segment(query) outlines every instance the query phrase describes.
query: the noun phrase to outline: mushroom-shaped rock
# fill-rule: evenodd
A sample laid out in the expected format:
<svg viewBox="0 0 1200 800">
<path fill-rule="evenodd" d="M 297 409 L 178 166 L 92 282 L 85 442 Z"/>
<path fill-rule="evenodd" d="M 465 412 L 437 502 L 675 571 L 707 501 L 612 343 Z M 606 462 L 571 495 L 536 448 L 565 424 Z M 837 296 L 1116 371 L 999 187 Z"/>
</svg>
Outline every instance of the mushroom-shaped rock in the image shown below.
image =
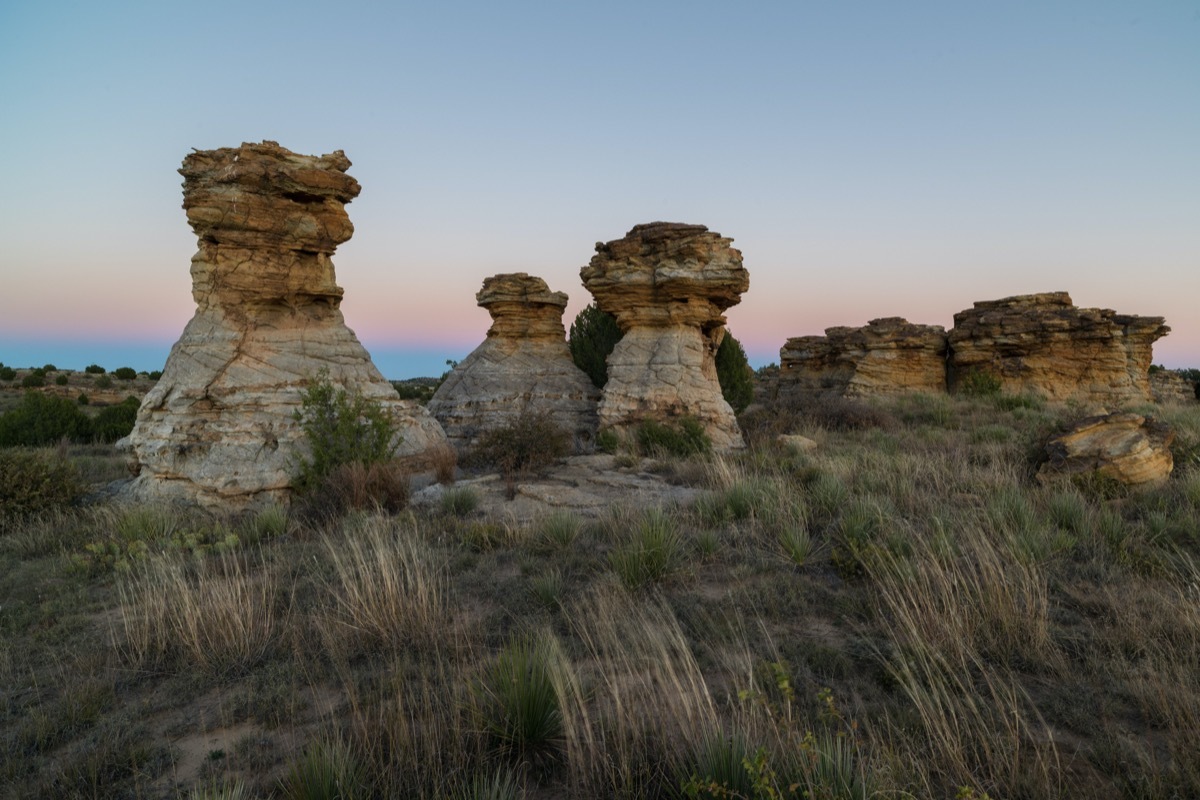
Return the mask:
<svg viewBox="0 0 1200 800">
<path fill-rule="evenodd" d="M 745 446 L 733 411 L 722 395 L 715 368 L 715 353 L 724 335 L 725 310 L 738 303 L 750 284 L 740 252 L 730 246 L 732 240 L 698 225 L 657 222 L 635 226 L 624 238 L 596 245 L 596 254 L 580 275 L 600 309 L 613 315 L 624 335 L 607 359 L 608 377 L 599 406 L 600 428 L 624 429 L 646 418 L 663 420 L 690 415 L 702 424 L 717 450 Z"/>
<path fill-rule="evenodd" d="M 484 432 L 505 426 L 526 413 L 548 418 L 573 437 L 576 452 L 585 453 L 593 449 L 597 423 L 596 412 L 599 394 L 588 377 L 574 364 L 565 337 L 562 315 L 567 303 L 567 294 L 550 291 L 544 280 L 520 272 L 487 277 L 476 297 L 479 305 L 487 309 L 494 320 L 484 342 L 453 369 L 428 404 L 429 410 L 442 425 L 452 443 L 460 450 L 468 449 Z"/>
<path fill-rule="evenodd" d="M 1170 332 L 1162 317 L 1144 317 L 1120 314 L 1108 309 L 1076 308 L 1067 292 L 1052 292 L 976 302 L 973 308 L 954 314 L 955 325 L 949 334 L 951 388 L 975 372 L 986 373 L 998 379 L 1002 390 L 1012 393 L 1034 392 L 1056 401 L 1070 400 L 1098 404 L 1151 401 L 1149 378 L 1153 342 Z"/>
<path fill-rule="evenodd" d="M 835 327 L 826 329 L 825 336 L 808 336 L 788 339 L 781 351 L 780 391 L 785 393 L 814 394 L 831 393 L 847 397 L 912 392 L 946 392 L 946 331 L 941 326 L 915 324 L 898 317 L 871 320 L 866 327 Z"/>
<path fill-rule="evenodd" d="M 354 232 L 344 206 L 360 193 L 359 183 L 345 172 L 351 164 L 341 151 L 318 157 L 295 154 L 273 142 L 263 142 L 188 154 L 182 165 L 184 206 L 200 245 L 190 264 L 196 312 L 171 351 L 159 382 L 143 400 L 133 431 L 121 444 L 131 452 L 138 475 L 125 492 L 136 499 L 180 499 L 233 509 L 259 503 L 287 500 L 304 441 L 295 416 L 308 383 L 323 373 L 331 383 L 384 405 L 397 423 L 400 436 L 397 455 L 420 467 L 446 439 L 436 421 L 416 403 L 400 400 L 343 319 L 339 306 L 342 297 L 330 256 Z"/>
<path fill-rule="evenodd" d="M 1115 413 L 1086 418 L 1076 423 L 1066 432 L 1051 438 L 1044 447 L 1046 459 L 1037 473 L 1038 480 L 1045 483 L 1058 477 L 1087 473 L 1093 473 L 1130 485 L 1152 485 L 1167 480 L 1173 468 L 1173 458 L 1169 446 L 1174 436 L 1169 427 L 1150 418 L 1131 413 Z"/>
</svg>

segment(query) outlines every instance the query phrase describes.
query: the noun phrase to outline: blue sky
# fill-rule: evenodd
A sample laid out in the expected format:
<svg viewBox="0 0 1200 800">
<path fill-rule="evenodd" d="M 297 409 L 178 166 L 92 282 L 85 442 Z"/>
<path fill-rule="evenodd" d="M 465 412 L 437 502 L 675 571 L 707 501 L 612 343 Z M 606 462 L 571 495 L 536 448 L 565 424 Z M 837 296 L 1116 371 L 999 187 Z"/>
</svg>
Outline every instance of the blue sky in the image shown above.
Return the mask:
<svg viewBox="0 0 1200 800">
<path fill-rule="evenodd" d="M 7 3 L 0 6 L 0 144 L 8 157 L 0 195 L 0 357 L 4 363 L 159 367 L 193 310 L 188 267 L 196 243 L 181 209 L 179 163 L 187 152 L 273 138 L 296 152 L 346 151 L 364 191 L 348 208 L 357 233 L 335 256 L 346 317 L 389 378 L 437 373 L 481 342 L 489 320 L 473 299 L 483 277 L 506 271 L 530 271 L 571 296 L 567 322 L 588 300 L 577 276 L 597 241 L 618 238 L 634 224 L 660 219 L 704 224 L 736 240 L 751 275 L 751 290 L 728 317 L 756 364 L 775 360 L 785 338 L 894 315 L 943 326 L 974 300 L 1066 289 L 1078 304 L 1165 317 L 1175 331 L 1155 347 L 1155 360 L 1175 367 L 1200 364 L 1200 2 L 909 3 L 342 3 Z"/>
</svg>

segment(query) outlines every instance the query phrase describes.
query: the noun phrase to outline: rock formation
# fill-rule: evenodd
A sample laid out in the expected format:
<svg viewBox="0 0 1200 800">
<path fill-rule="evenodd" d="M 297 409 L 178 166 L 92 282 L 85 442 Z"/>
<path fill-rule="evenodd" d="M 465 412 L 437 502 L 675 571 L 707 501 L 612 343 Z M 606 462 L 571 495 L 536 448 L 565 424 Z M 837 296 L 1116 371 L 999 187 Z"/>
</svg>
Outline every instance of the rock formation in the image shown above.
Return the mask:
<svg viewBox="0 0 1200 800">
<path fill-rule="evenodd" d="M 954 314 L 955 327 L 949 332 L 951 388 L 975 370 L 998 377 L 1002 391 L 1010 393 L 1034 392 L 1056 401 L 1072 400 L 1100 404 L 1150 401 L 1149 371 L 1153 342 L 1170 332 L 1163 318 L 1119 314 L 1111 310 L 1076 308 L 1066 291 L 1010 297 L 1001 300 L 976 302 L 973 308 Z"/>
<path fill-rule="evenodd" d="M 748 272 L 743 268 L 741 253 L 729 245 L 733 241 L 698 225 L 657 222 L 633 227 L 624 238 L 596 245 L 596 254 L 581 271 L 581 278 L 601 309 L 615 316 L 624 336 L 607 359 L 608 377 L 599 406 L 600 428 L 625 429 L 646 418 L 665 420 L 681 416 L 693 416 L 703 425 L 717 450 L 744 447 L 735 416 L 721 392 L 713 358 L 724 334 L 725 310 L 738 303 L 749 285 Z"/>
<path fill-rule="evenodd" d="M 1067 432 L 1050 439 L 1045 446 L 1046 460 L 1037 473 L 1038 481 L 1045 482 L 1058 477 L 1093 472 L 1129 485 L 1156 484 L 1166 479 L 1173 469 L 1173 458 L 1169 447 L 1174 433 L 1165 425 L 1147 417 L 1131 413 L 1117 413 L 1086 418 L 1077 423 Z"/>
<path fill-rule="evenodd" d="M 344 206 L 360 193 L 359 183 L 345 172 L 351 163 L 340 150 L 320 157 L 297 155 L 270 141 L 189 154 L 183 161 L 184 209 L 200 243 L 191 265 L 196 312 L 171 351 L 160 381 L 143 400 L 133 432 L 122 444 L 132 452 L 139 474 L 126 492 L 137 498 L 179 498 L 234 509 L 258 502 L 286 499 L 303 441 L 295 415 L 308 381 L 324 372 L 332 382 L 385 405 L 394 414 L 402 436 L 397 455 L 418 463 L 436 446 L 445 446 L 445 437 L 435 420 L 417 404 L 399 399 L 343 319 L 331 255 L 354 232 Z"/>
<path fill-rule="evenodd" d="M 1176 372 L 1160 369 L 1150 373 L 1149 378 L 1152 397 L 1155 403 L 1164 404 L 1188 404 L 1195 403 L 1200 396 L 1200 387 Z"/>
<path fill-rule="evenodd" d="M 562 316 L 567 303 L 567 294 L 550 291 L 544 280 L 520 272 L 487 277 L 476 297 L 478 304 L 488 310 L 494 320 L 485 341 L 456 366 L 431 399 L 427 408 L 442 425 L 452 443 L 459 449 L 468 449 L 483 432 L 506 425 L 525 412 L 548 417 L 573 437 L 576 452 L 587 453 L 594 447 L 599 394 L 588 377 L 575 365 L 566 342 Z"/>
<path fill-rule="evenodd" d="M 826 329 L 825 336 L 808 336 L 788 339 L 781 351 L 780 391 L 786 393 L 811 394 L 830 393 L 848 397 L 909 392 L 946 392 L 947 335 L 941 326 L 912 324 L 900 317 L 871 320 L 866 327 L 835 327 Z"/>
</svg>

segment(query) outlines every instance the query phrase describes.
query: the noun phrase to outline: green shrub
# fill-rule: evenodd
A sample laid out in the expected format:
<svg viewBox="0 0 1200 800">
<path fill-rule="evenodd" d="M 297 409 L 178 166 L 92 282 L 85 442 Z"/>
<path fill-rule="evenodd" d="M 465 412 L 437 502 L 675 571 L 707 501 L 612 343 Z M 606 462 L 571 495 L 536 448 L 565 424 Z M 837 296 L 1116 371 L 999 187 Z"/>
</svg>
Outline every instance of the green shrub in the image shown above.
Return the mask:
<svg viewBox="0 0 1200 800">
<path fill-rule="evenodd" d="M 80 443 L 88 441 L 91 435 L 91 420 L 79 409 L 78 404 L 66 398 L 27 391 L 17 408 L 0 415 L 0 446 L 41 446 L 54 444 L 65 438 Z"/>
<path fill-rule="evenodd" d="M 987 371 L 979 369 L 973 369 L 958 377 L 955 383 L 956 393 L 977 397 L 992 397 L 998 395 L 1001 390 L 1001 381 L 999 377 Z"/>
<path fill-rule="evenodd" d="M 477 465 L 498 468 L 507 482 L 510 500 L 515 494 L 516 476 L 540 472 L 568 454 L 570 450 L 570 436 L 548 417 L 529 413 L 523 413 L 509 424 L 489 431 L 480 438 L 471 454 L 471 461 Z"/>
<path fill-rule="evenodd" d="M 140 403 L 136 397 L 130 396 L 120 403 L 102 409 L 91 422 L 91 441 L 102 443 L 109 443 L 114 442 L 130 434 L 135 424 Z"/>
<path fill-rule="evenodd" d="M 87 394 L 81 392 L 77 398 L 77 404 L 85 406 L 89 404 L 90 400 Z"/>
<path fill-rule="evenodd" d="M 21 385 L 24 388 L 37 388 L 45 386 L 45 377 L 41 372 L 36 370 L 27 374 L 22 378 Z"/>
<path fill-rule="evenodd" d="M 103 367 L 96 364 L 92 364 L 85 367 L 84 372 L 88 374 L 102 375 L 106 373 L 106 369 Z"/>
<path fill-rule="evenodd" d="M 666 455 L 684 457 L 711 452 L 711 442 L 700 422 L 693 417 L 679 417 L 675 423 L 660 422 L 652 419 L 641 420 L 636 429 L 636 436 L 639 447 L 644 454 L 653 456 Z"/>
<path fill-rule="evenodd" d="M 103 375 L 95 381 L 95 386 L 100 389 L 110 389 L 113 385 L 112 379 L 107 375 Z"/>
<path fill-rule="evenodd" d="M 13 368 L 5 366 L 6 367 L 0 367 L 0 380 L 12 382 L 15 378 L 17 373 Z"/>
<path fill-rule="evenodd" d="M 754 385 L 754 372 L 748 364 L 748 360 L 742 345 L 727 329 L 715 355 L 717 376 L 723 396 L 735 413 L 739 414 L 753 401 Z"/>
<path fill-rule="evenodd" d="M 77 502 L 83 494 L 85 489 L 75 466 L 59 453 L 15 449 L 0 450 L 0 515 L 21 515 L 69 506 Z"/>
<path fill-rule="evenodd" d="M 534 764 L 544 764 L 555 756 L 563 738 L 563 717 L 556 686 L 556 670 L 560 668 L 559 654 L 554 642 L 547 636 L 525 636 L 511 639 L 485 672 L 481 681 L 480 690 L 484 727 L 505 752 Z"/>
<path fill-rule="evenodd" d="M 478 493 L 472 488 L 468 486 L 446 489 L 440 497 L 440 507 L 443 513 L 455 517 L 461 518 L 469 515 L 477 508 L 480 501 Z"/>
<path fill-rule="evenodd" d="M 280 786 L 281 794 L 288 800 L 353 800 L 370 797 L 367 772 L 352 748 L 346 743 L 339 741 L 320 741 L 306 749 L 302 757 L 292 765 Z"/>
<path fill-rule="evenodd" d="M 582 310 L 577 316 L 570 328 L 568 343 L 574 363 L 587 374 L 597 388 L 603 388 L 607 380 L 607 358 L 623 335 L 614 316 L 601 310 L 593 303 Z"/>
<path fill-rule="evenodd" d="M 685 553 L 685 543 L 674 521 L 660 509 L 650 509 L 643 516 L 636 529 L 614 548 L 609 555 L 610 565 L 624 584 L 630 588 L 636 588 L 665 579 L 682 565 Z"/>
<path fill-rule="evenodd" d="M 125 366 L 115 369 L 112 374 L 118 379 L 128 381 L 135 379 L 138 374 L 136 370 L 130 367 Z"/>
<path fill-rule="evenodd" d="M 615 454 L 619 448 L 621 443 L 621 436 L 611 428 L 607 428 L 599 431 L 596 437 L 596 448 L 601 452 L 609 454 Z"/>
<path fill-rule="evenodd" d="M 59 369 L 53 364 L 49 363 L 40 368 L 43 374 L 55 372 Z"/>
<path fill-rule="evenodd" d="M 163 374 L 161 370 L 156 370 L 148 373 L 147 376 L 149 378 L 156 381 L 160 379 Z"/>
<path fill-rule="evenodd" d="M 301 398 L 302 408 L 294 414 L 305 436 L 310 454 L 299 461 L 296 487 L 302 491 L 313 489 L 338 467 L 352 463 L 371 464 L 390 460 L 399 444 L 395 422 L 389 411 L 381 403 L 332 384 L 327 372 L 323 371 L 310 381 Z"/>
<path fill-rule="evenodd" d="M 67 386 L 69 381 L 67 375 L 58 375 L 55 379 L 55 384 L 61 386 Z"/>
</svg>

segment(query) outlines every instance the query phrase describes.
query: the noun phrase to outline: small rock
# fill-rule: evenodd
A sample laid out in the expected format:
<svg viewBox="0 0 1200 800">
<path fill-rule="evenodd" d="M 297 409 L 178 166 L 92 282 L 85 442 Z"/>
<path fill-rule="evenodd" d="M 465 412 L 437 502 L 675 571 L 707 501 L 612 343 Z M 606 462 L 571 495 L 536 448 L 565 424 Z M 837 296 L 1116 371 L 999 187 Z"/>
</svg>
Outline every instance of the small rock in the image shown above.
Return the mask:
<svg viewBox="0 0 1200 800">
<path fill-rule="evenodd" d="M 1046 460 L 1037 473 L 1038 480 L 1043 483 L 1061 476 L 1095 473 L 1129 485 L 1152 485 L 1167 480 L 1173 468 L 1173 459 L 1169 446 L 1175 435 L 1169 427 L 1150 418 L 1131 413 L 1114 413 L 1086 418 L 1074 424 L 1069 431 L 1051 438 L 1045 445 Z"/>
<path fill-rule="evenodd" d="M 796 434 L 782 434 L 777 437 L 777 443 L 782 446 L 798 452 L 808 452 L 817 449 L 818 445 L 815 441 L 807 437 Z"/>
</svg>

